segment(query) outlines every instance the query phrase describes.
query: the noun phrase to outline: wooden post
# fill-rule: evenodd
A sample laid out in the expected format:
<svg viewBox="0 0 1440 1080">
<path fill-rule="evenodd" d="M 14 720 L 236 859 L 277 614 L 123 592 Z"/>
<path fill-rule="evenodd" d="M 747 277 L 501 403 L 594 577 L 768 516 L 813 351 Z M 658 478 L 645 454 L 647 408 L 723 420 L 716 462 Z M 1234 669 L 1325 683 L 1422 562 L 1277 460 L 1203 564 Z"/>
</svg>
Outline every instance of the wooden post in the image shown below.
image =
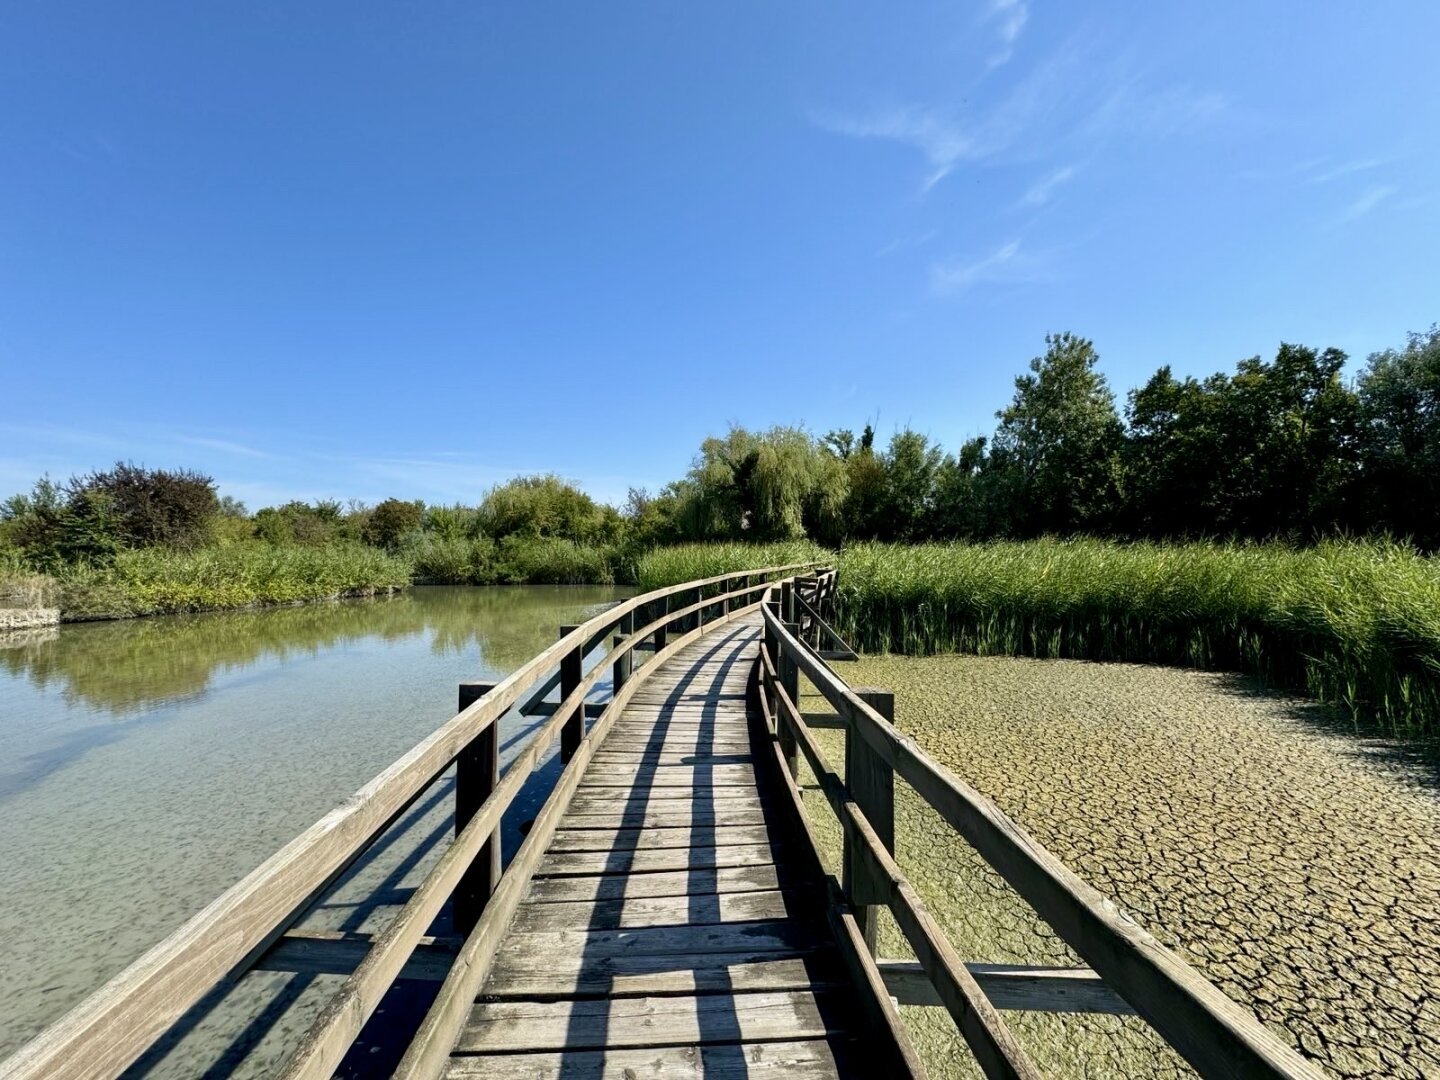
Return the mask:
<svg viewBox="0 0 1440 1080">
<path fill-rule="evenodd" d="M 781 618 L 787 625 L 795 622 L 795 607 L 793 598 L 794 592 L 794 579 L 787 579 L 781 583 Z"/>
<path fill-rule="evenodd" d="M 847 725 L 845 740 L 845 781 L 853 799 L 891 856 L 895 853 L 894 791 L 894 771 L 855 730 L 853 723 Z M 843 885 L 845 894 L 854 909 L 863 936 L 873 956 L 878 956 L 877 934 L 879 906 L 888 900 L 887 883 L 875 880 L 873 864 L 861 855 L 848 830 L 844 838 Z M 892 692 L 874 688 L 855 688 L 856 695 L 889 722 L 894 720 L 894 696 Z"/>
<path fill-rule="evenodd" d="M 666 647 L 668 634 L 668 626 L 663 625 L 653 634 L 654 649 L 657 654 Z M 670 598 L 667 594 L 662 600 L 663 607 L 661 612 L 661 616 L 668 616 L 670 608 Z"/>
<path fill-rule="evenodd" d="M 583 643 L 562 657 L 560 668 L 560 694 L 562 703 L 578 688 L 583 676 Z M 584 734 L 584 710 L 582 702 L 564 722 L 561 733 L 561 761 L 567 764 L 579 746 Z M 562 639 L 578 627 L 571 625 L 560 627 L 559 635 Z"/>
<path fill-rule="evenodd" d="M 469 743 L 456 758 L 455 833 L 460 833 L 491 794 L 499 780 L 499 722 L 498 718 Z M 453 897 L 453 920 L 456 931 L 466 937 L 471 932 L 498 884 L 502 871 L 502 854 L 497 830 L 486 841 L 457 884 Z M 494 683 L 460 683 L 457 708 L 462 711 L 492 689 Z"/>
<path fill-rule="evenodd" d="M 633 651 L 628 651 L 615 660 L 613 666 L 613 692 L 617 695 L 633 671 Z M 630 636 L 634 628 L 634 618 L 633 612 L 623 615 L 618 625 L 619 632 L 613 639 L 614 645 L 619 646 L 622 640 Z"/>
<path fill-rule="evenodd" d="M 798 688 L 800 670 L 781 644 L 776 657 L 777 671 L 781 685 L 798 712 L 800 708 Z M 788 715 L 782 710 L 776 714 L 784 719 L 777 724 L 777 735 L 779 744 L 792 778 L 798 777 L 798 751 L 797 740 Z M 798 625 L 786 622 L 785 627 L 792 635 L 798 634 Z"/>
</svg>

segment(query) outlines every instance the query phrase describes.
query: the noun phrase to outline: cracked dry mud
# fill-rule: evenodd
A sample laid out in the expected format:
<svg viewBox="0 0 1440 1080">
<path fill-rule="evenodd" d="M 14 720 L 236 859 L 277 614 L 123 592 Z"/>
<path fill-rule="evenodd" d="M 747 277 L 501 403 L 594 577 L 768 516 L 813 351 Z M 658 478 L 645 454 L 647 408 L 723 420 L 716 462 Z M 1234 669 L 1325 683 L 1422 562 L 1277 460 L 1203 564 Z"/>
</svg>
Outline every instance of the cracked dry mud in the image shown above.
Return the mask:
<svg viewBox="0 0 1440 1080">
<path fill-rule="evenodd" d="M 896 693 L 897 724 L 949 768 L 990 797 L 1048 848 L 1327 1073 L 1339 1077 L 1440 1078 L 1440 790 L 1434 765 L 1408 760 L 1399 748 L 1357 737 L 1330 712 L 1305 700 L 1267 693 L 1236 676 L 1148 666 L 948 656 L 927 658 L 871 657 L 838 668 L 851 685 L 884 687 Z M 897 784 L 898 858 L 964 958 L 972 961 L 1067 965 L 1081 962 L 905 784 Z M 1189 1076 L 1190 1069 L 1139 1019 L 1008 1012 L 1011 1026 L 1046 1075 L 1092 1078 Z M 934 1074 L 978 1076 L 946 1013 L 906 1008 L 906 1021 Z M 822 800 L 812 794 L 815 818 L 835 855 L 839 832 Z M 882 925 L 882 953 L 911 955 L 888 915 Z M 844 762 L 840 732 L 817 731 L 831 763 Z M 824 712 L 823 700 L 807 695 L 801 708 Z"/>
</svg>

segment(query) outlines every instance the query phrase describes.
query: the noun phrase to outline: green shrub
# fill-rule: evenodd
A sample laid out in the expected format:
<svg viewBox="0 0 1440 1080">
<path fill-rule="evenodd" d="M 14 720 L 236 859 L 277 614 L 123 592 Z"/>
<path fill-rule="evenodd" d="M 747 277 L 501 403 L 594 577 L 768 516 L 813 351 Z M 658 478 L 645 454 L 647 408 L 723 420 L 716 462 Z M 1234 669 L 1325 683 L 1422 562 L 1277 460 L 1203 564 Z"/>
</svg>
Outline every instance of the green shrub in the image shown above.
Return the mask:
<svg viewBox="0 0 1440 1080">
<path fill-rule="evenodd" d="M 396 550 L 407 535 L 419 529 L 424 517 L 423 503 L 416 501 L 408 501 L 391 498 L 383 501 L 370 510 L 360 531 L 361 539 L 366 543 L 392 551 Z"/>
<path fill-rule="evenodd" d="M 613 507 L 600 504 L 571 484 L 553 475 L 535 475 L 516 478 L 491 490 L 478 510 L 486 531 L 497 538 L 512 536 L 561 539 L 580 544 L 603 544 L 617 541 L 624 526 L 623 520 Z"/>
<path fill-rule="evenodd" d="M 464 585 L 489 585 L 497 582 L 496 546 L 493 541 L 483 537 L 474 539 L 458 536 L 448 537 L 428 533 L 412 536 L 401 554 L 412 563 L 415 583 L 422 584 Z"/>
<path fill-rule="evenodd" d="M 515 536 L 501 540 L 498 555 L 498 578 L 501 582 L 519 584 L 613 584 L 615 580 L 608 549 L 555 538 L 532 538 Z"/>
<path fill-rule="evenodd" d="M 840 560 L 837 629 L 861 650 L 923 654 L 954 651 L 1099 660 L 1155 662 L 1249 672 L 1376 719 L 1398 735 L 1428 737 L 1440 735 L 1440 564 L 1409 547 L 1390 543 L 1330 542 L 1299 551 L 1281 545 L 1163 544 L 1044 540 L 1035 542 L 904 546 L 865 544 L 845 550 Z"/>
</svg>

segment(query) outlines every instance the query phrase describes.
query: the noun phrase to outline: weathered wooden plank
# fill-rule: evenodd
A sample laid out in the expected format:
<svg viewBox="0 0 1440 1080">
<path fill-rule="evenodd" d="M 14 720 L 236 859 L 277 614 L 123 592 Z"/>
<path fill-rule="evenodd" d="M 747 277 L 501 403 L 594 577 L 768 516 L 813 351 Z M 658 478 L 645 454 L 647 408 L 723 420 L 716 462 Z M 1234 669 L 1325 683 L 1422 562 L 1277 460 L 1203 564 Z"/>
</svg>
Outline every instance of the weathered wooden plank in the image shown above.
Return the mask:
<svg viewBox="0 0 1440 1080">
<path fill-rule="evenodd" d="M 673 800 L 669 803 L 607 813 L 569 813 L 560 825 L 564 829 L 591 829 L 650 828 L 657 827 L 686 828 L 696 826 L 740 826 L 765 824 L 765 810 L 758 805 L 733 807 L 722 803 L 707 808 L 697 807 L 687 801 Z"/>
<path fill-rule="evenodd" d="M 681 788 L 654 788 L 638 792 L 615 786 L 590 789 L 579 789 L 571 805 L 571 810 L 576 813 L 605 812 L 694 805 L 696 801 L 691 792 Z M 722 788 L 709 789 L 699 804 L 703 808 L 730 808 L 763 806 L 764 799 L 754 791 L 741 788 Z"/>
<path fill-rule="evenodd" d="M 595 765 L 692 765 L 698 768 L 712 768 L 717 765 L 754 765 L 755 757 L 750 756 L 749 746 L 742 750 L 730 749 L 711 750 L 702 749 L 684 750 L 614 750 L 610 753 L 598 753 L 595 757 Z"/>
<path fill-rule="evenodd" d="M 821 990 L 847 985 L 832 950 L 806 947 L 791 950 L 775 949 L 745 952 L 714 952 L 691 956 L 657 955 L 594 957 L 570 955 L 546 963 L 544 959 L 499 957 L 481 996 L 484 1000 L 553 1000 L 566 997 L 603 995 L 615 997 L 686 993 Z"/>
<path fill-rule="evenodd" d="M 564 1050 L 729 1043 L 745 1040 L 818 1038 L 844 1030 L 843 1013 L 834 997 L 800 990 L 733 995 L 678 996 L 549 1002 L 487 1001 L 476 1005 L 455 1048 L 458 1052 Z"/>
<path fill-rule="evenodd" d="M 371 948 L 375 938 L 370 934 L 315 930 L 291 930 L 282 936 L 255 964 L 255 970 L 276 971 L 315 975 L 349 975 L 359 966 Z M 421 938 L 397 978 L 424 981 L 438 981 L 443 979 L 458 950 L 459 939 L 443 939 L 427 936 Z"/>
<path fill-rule="evenodd" d="M 654 871 L 696 870 L 712 868 L 766 865 L 776 862 L 776 853 L 769 843 L 724 846 L 611 852 L 548 852 L 535 871 L 536 877 L 608 874 L 627 874 Z"/>
<path fill-rule="evenodd" d="M 680 786 L 690 788 L 714 786 L 741 786 L 752 790 L 756 788 L 755 771 L 752 765 L 661 765 L 647 764 L 635 765 L 592 762 L 580 786 L 586 787 L 623 785 L 632 787 L 657 786 Z"/>
<path fill-rule="evenodd" d="M 575 1080 L 700 1080 L 746 1080 L 760 1076 L 788 1080 L 829 1080 L 851 1073 L 847 1066 L 859 1055 L 849 1041 L 834 1035 L 829 1041 L 815 1040 L 743 1043 L 619 1050 L 457 1056 L 450 1061 L 446 1077 L 455 1080 Z"/>
<path fill-rule="evenodd" d="M 752 756 L 753 750 L 749 744 L 738 740 L 719 742 L 703 737 L 698 739 L 679 737 L 672 737 L 647 743 L 636 741 L 618 744 L 596 758 L 602 761 L 626 761 L 632 763 L 652 762 L 657 764 L 734 763 L 748 763 L 743 760 L 720 762 L 711 759 L 728 757 L 742 759 Z M 689 758 L 696 760 L 670 760 Z"/>
<path fill-rule="evenodd" d="M 776 866 L 768 864 L 706 868 L 692 868 L 676 871 L 534 879 L 525 898 L 533 902 L 699 895 L 721 893 L 779 889 L 780 882 Z"/>
<path fill-rule="evenodd" d="M 512 924 L 512 932 L 577 929 L 630 929 L 664 926 L 685 926 L 786 919 L 795 900 L 780 890 L 750 892 L 694 896 L 522 904 Z"/>
<path fill-rule="evenodd" d="M 693 824 L 687 827 L 625 828 L 609 832 L 594 830 L 568 830 L 562 824 L 550 846 L 550 852 L 610 852 L 702 846 L 756 845 L 769 844 L 768 830 L 763 826 L 722 826 Z"/>
<path fill-rule="evenodd" d="M 1136 1011 L 1089 968 L 1062 968 L 970 963 L 965 965 L 992 1003 L 1003 1010 L 1134 1015 Z M 880 960 L 878 966 L 886 987 L 900 1003 L 906 1005 L 939 1006 L 943 1003 L 921 965 L 912 961 Z"/>
<path fill-rule="evenodd" d="M 554 962 L 567 955 L 595 958 L 630 955 L 673 956 L 689 961 L 710 952 L 735 952 L 790 951 L 817 947 L 825 940 L 818 923 L 781 918 L 743 922 L 696 925 L 658 926 L 616 930 L 580 928 L 509 935 L 500 950 L 515 963 L 525 966 Z"/>
</svg>

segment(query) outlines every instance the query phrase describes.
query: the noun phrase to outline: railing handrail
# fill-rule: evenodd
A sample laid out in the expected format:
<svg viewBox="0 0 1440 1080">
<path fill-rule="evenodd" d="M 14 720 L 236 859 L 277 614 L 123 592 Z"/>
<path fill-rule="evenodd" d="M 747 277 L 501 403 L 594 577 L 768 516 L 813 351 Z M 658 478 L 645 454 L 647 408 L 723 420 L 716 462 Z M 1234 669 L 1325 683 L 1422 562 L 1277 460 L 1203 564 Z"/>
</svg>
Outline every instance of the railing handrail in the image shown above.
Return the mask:
<svg viewBox="0 0 1440 1080">
<path fill-rule="evenodd" d="M 775 678 L 781 655 L 803 673 L 845 722 L 847 741 L 859 736 L 884 765 L 904 779 L 1082 958 L 1203 1076 L 1321 1080 L 1321 1073 L 1244 1009 L 1132 920 L 1109 899 L 1070 870 L 985 796 L 942 766 L 865 701 L 788 627 L 768 602 L 762 608 L 766 632 L 761 661 Z M 857 837 L 880 877 L 890 879 L 897 893 L 910 887 L 843 780 L 830 771 L 830 782 L 820 778 L 845 830 L 847 852 Z M 825 765 L 795 701 L 785 717 L 813 765 Z M 932 957 L 925 969 L 954 977 L 953 964 Z M 924 914 L 917 897 L 903 901 Z M 769 642 L 776 644 L 778 656 L 770 657 Z"/>
<path fill-rule="evenodd" d="M 569 654 L 604 636 L 643 606 L 693 589 L 697 602 L 658 621 L 666 624 L 727 600 L 729 589 L 707 600 L 703 589 L 744 579 L 764 579 L 820 565 L 815 561 L 723 573 L 630 597 L 592 617 L 522 665 L 469 706 L 460 711 L 79 1004 L 0 1065 L 0 1079 L 48 1080 L 118 1075 L 215 986 L 248 970 L 444 771 L 468 745 L 504 715 L 532 684 Z M 552 737 L 572 700 L 568 699 L 545 730 Z M 632 636 L 627 654 L 641 635 Z"/>
</svg>

